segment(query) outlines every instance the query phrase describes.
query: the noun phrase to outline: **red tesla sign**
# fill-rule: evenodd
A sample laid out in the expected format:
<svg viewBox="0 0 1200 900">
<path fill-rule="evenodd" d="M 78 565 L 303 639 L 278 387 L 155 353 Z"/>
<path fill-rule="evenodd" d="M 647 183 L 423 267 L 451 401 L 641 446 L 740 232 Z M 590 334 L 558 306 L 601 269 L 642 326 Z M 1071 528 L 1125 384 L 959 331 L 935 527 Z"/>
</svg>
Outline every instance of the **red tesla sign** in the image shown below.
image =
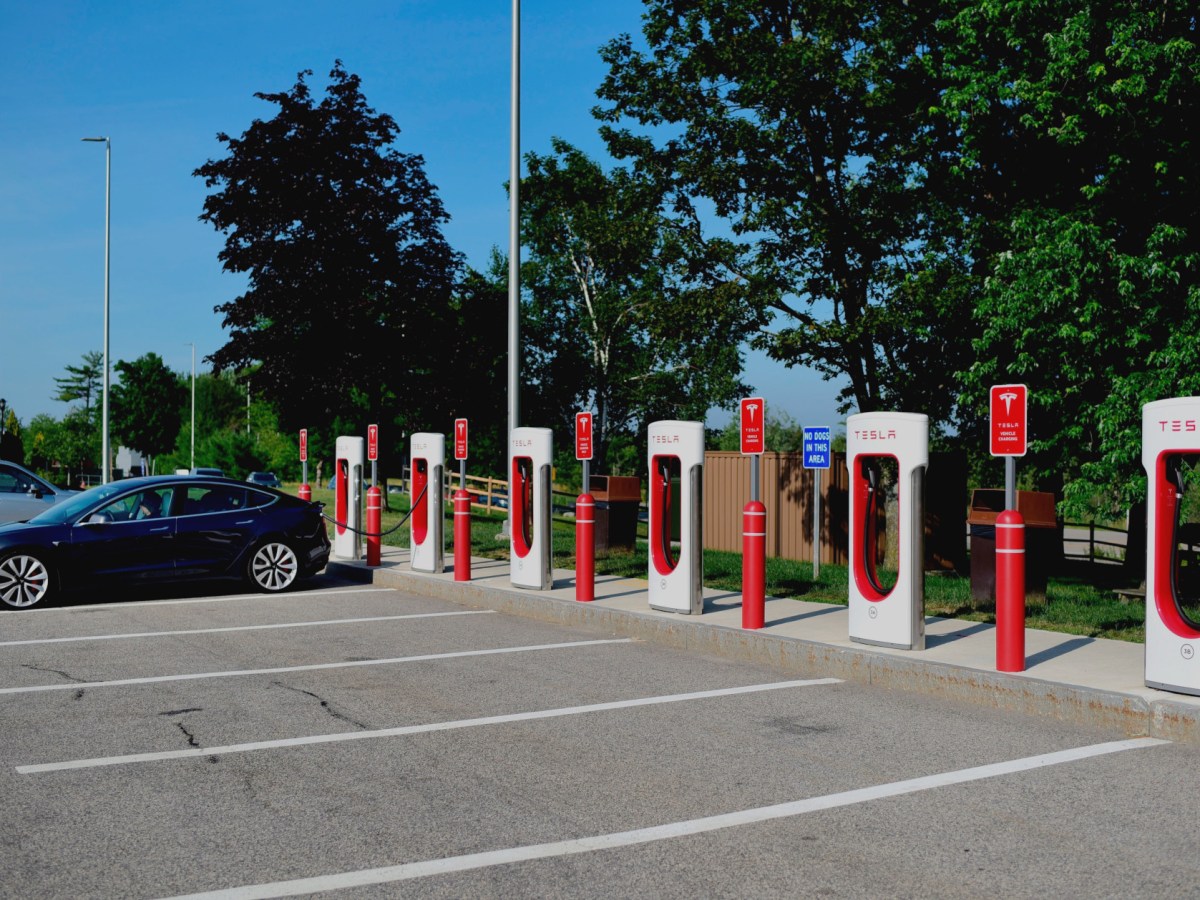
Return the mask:
<svg viewBox="0 0 1200 900">
<path fill-rule="evenodd" d="M 765 404 L 762 398 L 747 398 L 740 401 L 741 442 L 741 454 L 752 455 L 762 454 L 765 450 Z"/>
<path fill-rule="evenodd" d="M 576 425 L 575 433 L 576 441 L 576 460 L 591 460 L 593 456 L 593 434 L 592 430 L 593 420 L 592 412 L 578 412 L 575 417 Z"/>
<path fill-rule="evenodd" d="M 1022 384 L 993 386 L 990 391 L 990 453 L 994 456 L 1025 456 L 1027 449 L 1027 387 Z"/>
<path fill-rule="evenodd" d="M 301 429 L 299 433 L 300 461 L 303 462 L 307 462 L 308 456 L 308 434 L 307 429 Z"/>
<path fill-rule="evenodd" d="M 465 418 L 459 418 L 455 420 L 454 431 L 454 458 L 457 460 L 464 460 L 468 458 L 468 420 Z"/>
<path fill-rule="evenodd" d="M 367 433 L 367 457 L 369 461 L 376 461 L 378 458 L 378 445 L 379 433 L 377 425 L 369 425 Z"/>
</svg>

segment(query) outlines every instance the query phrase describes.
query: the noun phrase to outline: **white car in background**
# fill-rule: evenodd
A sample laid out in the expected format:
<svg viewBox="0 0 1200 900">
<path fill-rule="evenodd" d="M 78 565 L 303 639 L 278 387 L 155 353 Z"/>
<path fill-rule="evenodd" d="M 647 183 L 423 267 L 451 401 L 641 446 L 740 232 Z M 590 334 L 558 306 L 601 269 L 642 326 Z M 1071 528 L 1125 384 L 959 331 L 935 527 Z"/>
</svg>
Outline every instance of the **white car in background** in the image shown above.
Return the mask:
<svg viewBox="0 0 1200 900">
<path fill-rule="evenodd" d="M 27 520 L 64 499 L 75 495 L 80 492 L 55 487 L 20 465 L 7 461 L 0 461 L 0 524 Z"/>
</svg>

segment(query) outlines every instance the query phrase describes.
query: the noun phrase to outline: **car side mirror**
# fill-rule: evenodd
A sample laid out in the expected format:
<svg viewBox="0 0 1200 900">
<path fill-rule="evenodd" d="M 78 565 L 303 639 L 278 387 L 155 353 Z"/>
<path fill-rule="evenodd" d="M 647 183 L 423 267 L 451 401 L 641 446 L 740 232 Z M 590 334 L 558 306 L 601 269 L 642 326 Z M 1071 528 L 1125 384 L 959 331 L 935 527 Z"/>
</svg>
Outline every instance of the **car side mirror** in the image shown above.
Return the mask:
<svg viewBox="0 0 1200 900">
<path fill-rule="evenodd" d="M 43 495 L 42 491 L 39 487 L 35 485 L 31 485 L 28 490 L 27 493 L 31 496 L 36 499 L 41 499 Z"/>
<path fill-rule="evenodd" d="M 80 524 L 85 525 L 97 525 L 109 523 L 113 521 L 111 514 L 104 512 L 96 512 L 84 519 Z"/>
</svg>

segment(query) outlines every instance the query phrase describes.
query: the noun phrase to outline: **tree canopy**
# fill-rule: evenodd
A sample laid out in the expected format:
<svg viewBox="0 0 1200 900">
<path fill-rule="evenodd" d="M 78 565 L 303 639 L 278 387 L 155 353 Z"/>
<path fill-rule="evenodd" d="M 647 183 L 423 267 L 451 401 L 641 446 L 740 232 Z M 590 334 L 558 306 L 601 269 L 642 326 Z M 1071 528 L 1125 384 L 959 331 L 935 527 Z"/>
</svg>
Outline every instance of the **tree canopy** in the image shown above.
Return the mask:
<svg viewBox="0 0 1200 900">
<path fill-rule="evenodd" d="M 226 236 L 219 258 L 227 271 L 247 274 L 250 287 L 239 297 L 216 307 L 230 333 L 229 342 L 210 357 L 217 369 L 240 369 L 260 363 L 256 381 L 279 405 L 284 426 L 328 426 L 338 414 L 353 410 L 378 421 L 385 410 L 396 410 L 395 397 L 420 397 L 413 381 L 430 378 L 430 360 L 460 262 L 440 231 L 448 217 L 418 155 L 402 153 L 393 146 L 400 130 L 391 116 L 374 112 L 362 94 L 359 77 L 346 71 L 339 60 L 331 70 L 326 95 L 318 102 L 312 96 L 303 71 L 290 91 L 254 95 L 279 109 L 273 118 L 254 121 L 240 137 L 218 134 L 228 153 L 199 167 L 195 172 L 210 190 L 200 217 Z M 419 421 L 422 411 L 405 404 L 405 411 Z"/>
<path fill-rule="evenodd" d="M 738 279 L 709 260 L 688 256 L 673 223 L 660 213 L 661 193 L 651 179 L 617 168 L 609 172 L 572 145 L 555 139 L 552 155 L 527 154 L 528 175 L 522 186 L 522 232 L 529 259 L 522 269 L 522 283 L 530 296 L 523 313 L 525 373 L 533 386 L 529 415 L 570 434 L 576 410 L 595 407 L 595 463 L 599 471 L 608 471 L 607 446 L 612 433 L 641 433 L 646 422 L 659 418 L 702 418 L 709 406 L 729 404 L 744 388 L 738 377 L 742 363 L 737 340 L 728 340 L 741 329 L 727 320 L 741 311 Z"/>
<path fill-rule="evenodd" d="M 177 375 L 171 372 L 156 353 L 148 353 L 131 362 L 119 361 L 114 367 L 120 378 L 120 383 L 112 387 L 112 424 L 121 441 L 153 462 L 154 458 L 171 450 L 180 431 L 184 389 Z"/>
</svg>

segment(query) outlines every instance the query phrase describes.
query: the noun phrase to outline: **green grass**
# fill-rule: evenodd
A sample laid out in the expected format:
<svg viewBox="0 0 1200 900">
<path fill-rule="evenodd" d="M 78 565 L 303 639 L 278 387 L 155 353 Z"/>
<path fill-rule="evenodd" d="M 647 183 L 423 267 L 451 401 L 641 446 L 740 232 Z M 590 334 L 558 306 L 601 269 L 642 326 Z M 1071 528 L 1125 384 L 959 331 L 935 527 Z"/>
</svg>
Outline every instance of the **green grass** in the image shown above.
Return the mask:
<svg viewBox="0 0 1200 900">
<path fill-rule="evenodd" d="M 1144 612 L 1141 603 L 1122 604 L 1113 591 L 1114 581 L 1093 576 L 1095 570 L 1081 569 L 1078 575 L 1052 575 L 1048 581 L 1046 600 L 1027 599 L 1026 618 L 1027 627 L 1071 634 L 1139 642 L 1144 641 Z M 848 567 L 822 563 L 819 579 L 813 581 L 811 561 L 768 558 L 766 569 L 766 591 L 769 596 L 843 605 L 847 605 Z M 991 623 L 995 621 L 994 607 L 972 602 L 969 577 L 952 573 L 928 573 L 925 582 L 925 611 L 929 615 Z M 508 560 L 509 548 L 507 541 L 498 540 L 505 513 L 476 511 L 471 514 L 473 556 Z M 719 590 L 741 592 L 741 554 L 707 549 L 704 555 L 704 585 Z M 643 543 L 634 552 L 613 552 L 596 560 L 596 574 L 646 579 L 648 554 Z M 553 566 L 569 570 L 575 568 L 575 528 L 573 519 L 555 519 L 552 534 Z M 387 496 L 392 509 L 382 511 L 383 531 L 396 527 L 408 510 L 408 494 L 392 494 Z M 410 539 L 408 523 L 383 538 L 383 544 L 408 548 Z M 447 552 L 452 554 L 453 540 L 452 506 L 447 504 L 444 532 Z M 314 488 L 313 499 L 326 503 L 326 514 L 333 516 L 333 491 Z M 642 537 L 646 536 L 644 523 L 638 529 Z M 286 489 L 295 494 L 294 484 Z"/>
</svg>

